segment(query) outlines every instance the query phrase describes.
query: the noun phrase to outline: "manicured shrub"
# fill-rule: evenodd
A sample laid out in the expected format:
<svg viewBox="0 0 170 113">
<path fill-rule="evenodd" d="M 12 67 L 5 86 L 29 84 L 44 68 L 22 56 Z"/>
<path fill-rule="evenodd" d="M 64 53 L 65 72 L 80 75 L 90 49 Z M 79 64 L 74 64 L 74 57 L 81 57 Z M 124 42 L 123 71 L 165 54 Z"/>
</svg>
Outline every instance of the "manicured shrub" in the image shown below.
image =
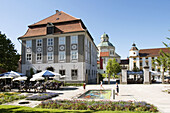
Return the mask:
<svg viewBox="0 0 170 113">
<path fill-rule="evenodd" d="M 83 83 L 65 83 L 64 86 L 83 86 Z"/>
<path fill-rule="evenodd" d="M 36 95 L 30 96 L 25 99 L 30 100 L 38 100 L 38 101 L 50 99 L 53 97 L 58 96 L 58 94 L 57 93 L 47 92 L 45 93 L 38 94 Z"/>
</svg>

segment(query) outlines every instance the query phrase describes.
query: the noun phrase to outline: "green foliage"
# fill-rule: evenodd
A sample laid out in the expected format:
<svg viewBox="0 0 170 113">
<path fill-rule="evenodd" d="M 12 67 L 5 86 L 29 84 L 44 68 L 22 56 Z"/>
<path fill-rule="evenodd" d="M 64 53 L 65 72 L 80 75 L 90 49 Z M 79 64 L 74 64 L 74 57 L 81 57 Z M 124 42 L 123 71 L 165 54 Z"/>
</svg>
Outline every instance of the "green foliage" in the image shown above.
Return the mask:
<svg viewBox="0 0 170 113">
<path fill-rule="evenodd" d="M 16 71 L 17 67 L 18 67 L 18 63 L 20 56 L 14 48 L 14 44 L 12 43 L 10 39 L 7 38 L 5 34 L 1 34 L 1 31 L 0 33 L 0 57 L 1 55 L 0 62 L 0 68 L 1 68 L 7 71 L 12 71 L 10 70 Z"/>
<path fill-rule="evenodd" d="M 105 73 L 103 73 L 102 76 L 103 78 L 107 78 L 109 76 Z"/>
<path fill-rule="evenodd" d="M 136 72 L 137 72 L 141 70 L 135 65 L 134 64 L 133 71 Z"/>
<path fill-rule="evenodd" d="M 161 66 L 162 68 L 162 82 L 164 85 L 164 72 L 168 70 L 169 68 L 170 70 L 170 53 L 166 53 L 161 50 L 160 51 L 160 55 L 157 59 L 153 59 L 152 62 L 153 67 L 155 68 L 155 66 Z M 167 44 L 163 42 L 163 43 L 170 51 L 170 48 Z M 170 38 L 166 38 L 169 40 L 170 40 Z"/>
<path fill-rule="evenodd" d="M 10 93 L 6 92 L 4 93 L 0 93 L 0 104 L 2 104 L 16 100 L 22 99 L 26 97 L 22 95 L 17 95 L 20 93 Z"/>
<path fill-rule="evenodd" d="M 83 86 L 83 83 L 65 83 L 64 86 Z"/>
<path fill-rule="evenodd" d="M 110 76 L 114 74 L 115 75 L 121 71 L 121 70 L 120 66 L 118 62 L 117 63 L 115 57 L 113 60 L 109 59 L 107 63 L 106 70 L 107 75 L 108 73 L 108 84 L 110 84 Z"/>
<path fill-rule="evenodd" d="M 97 113 L 101 113 L 101 111 L 87 110 L 68 110 L 50 109 L 34 108 L 22 106 L 18 106 L 6 105 L 0 105 L 0 113 L 95 113 L 93 112 Z M 131 111 L 102 111 L 102 113 L 151 113 L 147 111 L 138 112 L 132 111 Z"/>
<path fill-rule="evenodd" d="M 112 64 L 113 62 L 113 71 L 114 75 L 115 75 L 121 71 L 121 68 L 118 62 L 117 63 L 115 58 L 114 57 Z"/>
<path fill-rule="evenodd" d="M 114 78 L 119 78 L 121 76 L 117 75 L 114 75 Z"/>
</svg>

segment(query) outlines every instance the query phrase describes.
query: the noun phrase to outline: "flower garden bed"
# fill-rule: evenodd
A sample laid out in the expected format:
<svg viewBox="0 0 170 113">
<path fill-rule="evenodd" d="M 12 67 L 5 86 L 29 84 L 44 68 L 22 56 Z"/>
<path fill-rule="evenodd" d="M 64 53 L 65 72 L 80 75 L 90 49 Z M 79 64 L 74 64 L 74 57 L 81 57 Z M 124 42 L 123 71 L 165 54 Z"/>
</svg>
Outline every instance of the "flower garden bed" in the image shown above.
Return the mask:
<svg viewBox="0 0 170 113">
<path fill-rule="evenodd" d="M 55 97 L 59 95 L 57 93 L 45 92 L 47 93 L 42 93 L 25 98 L 28 100 L 35 100 L 39 101 L 43 100 L 50 99 L 53 97 Z"/>
<path fill-rule="evenodd" d="M 16 100 L 24 99 L 26 96 L 22 95 L 18 95 L 21 93 L 10 92 L 6 92 L 4 93 L 0 93 L 0 104 L 2 104 Z"/>
<path fill-rule="evenodd" d="M 74 100 L 48 100 L 44 101 L 36 107 L 40 108 L 55 109 L 59 109 L 76 110 L 89 110 L 106 111 L 104 110 L 111 111 L 145 111 L 154 112 L 158 112 L 157 108 L 154 106 L 145 102 L 140 102 L 124 101 L 119 101 L 115 102 L 111 101 L 90 101 Z"/>
</svg>

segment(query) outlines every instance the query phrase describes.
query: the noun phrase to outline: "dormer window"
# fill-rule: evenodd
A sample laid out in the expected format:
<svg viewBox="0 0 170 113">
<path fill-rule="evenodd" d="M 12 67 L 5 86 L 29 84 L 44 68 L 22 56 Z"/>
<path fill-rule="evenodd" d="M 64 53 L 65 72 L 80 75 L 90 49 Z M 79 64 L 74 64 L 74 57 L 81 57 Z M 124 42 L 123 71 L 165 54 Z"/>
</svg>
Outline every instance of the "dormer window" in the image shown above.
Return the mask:
<svg viewBox="0 0 170 113">
<path fill-rule="evenodd" d="M 53 34 L 54 32 L 54 25 L 52 23 L 48 23 L 47 26 L 47 34 Z"/>
</svg>

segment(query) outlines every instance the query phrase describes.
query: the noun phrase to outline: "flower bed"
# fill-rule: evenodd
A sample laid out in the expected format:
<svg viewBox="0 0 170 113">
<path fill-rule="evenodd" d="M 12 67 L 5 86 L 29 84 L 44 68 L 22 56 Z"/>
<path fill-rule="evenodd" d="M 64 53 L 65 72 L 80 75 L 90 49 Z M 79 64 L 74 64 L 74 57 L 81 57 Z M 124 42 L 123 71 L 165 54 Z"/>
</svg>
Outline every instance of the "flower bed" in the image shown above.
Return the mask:
<svg viewBox="0 0 170 113">
<path fill-rule="evenodd" d="M 28 100 L 35 100 L 42 101 L 40 100 L 52 99 L 50 98 L 55 97 L 59 95 L 57 93 L 45 92 L 47 93 L 43 93 L 36 95 L 31 96 L 26 98 Z"/>
<path fill-rule="evenodd" d="M 106 111 L 104 110 L 113 111 L 143 111 L 156 112 L 158 111 L 156 107 L 152 105 L 145 102 L 140 102 L 124 101 L 120 101 L 116 102 L 110 101 L 89 101 L 73 100 L 46 100 L 48 101 L 44 101 L 36 107 L 41 108 L 56 109 L 60 109 L 77 110 L 101 110 Z"/>
<path fill-rule="evenodd" d="M 27 96 L 19 95 L 21 93 L 10 92 L 6 92 L 4 93 L 0 93 L 0 104 L 2 104 L 16 100 L 23 99 Z"/>
</svg>

